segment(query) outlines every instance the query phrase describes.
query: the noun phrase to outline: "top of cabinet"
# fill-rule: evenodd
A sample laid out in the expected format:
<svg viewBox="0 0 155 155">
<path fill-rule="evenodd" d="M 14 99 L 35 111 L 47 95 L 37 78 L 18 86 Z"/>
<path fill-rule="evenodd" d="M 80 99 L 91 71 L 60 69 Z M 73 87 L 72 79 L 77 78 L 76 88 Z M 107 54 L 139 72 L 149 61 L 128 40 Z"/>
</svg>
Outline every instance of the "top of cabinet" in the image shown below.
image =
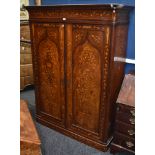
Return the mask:
<svg viewBox="0 0 155 155">
<path fill-rule="evenodd" d="M 29 10 L 30 9 L 43 8 L 41 9 L 47 8 L 51 8 L 55 7 L 53 8 L 69 7 L 75 7 L 79 8 L 80 7 L 85 7 L 83 8 L 88 7 L 90 8 L 91 6 L 92 10 L 95 6 L 95 8 L 98 7 L 100 8 L 98 9 L 112 9 L 110 10 L 117 9 L 131 9 L 135 7 L 132 6 L 120 4 L 116 4 L 112 3 L 110 4 L 59 4 L 47 5 L 35 6 L 37 5 L 25 6 L 25 8 Z"/>
<path fill-rule="evenodd" d="M 30 21 L 37 20 L 42 21 L 44 20 L 49 21 L 49 22 L 54 20 L 56 22 L 80 22 L 85 20 L 90 21 L 98 21 L 100 24 L 104 24 L 104 20 L 106 24 L 111 23 L 120 23 L 125 22 L 123 23 L 128 23 L 128 17 L 129 11 L 134 7 L 130 6 L 124 6 L 120 4 L 95 4 L 72 4 L 74 5 L 66 4 L 62 4 L 60 5 L 52 5 L 44 6 L 46 5 L 38 6 L 25 6 L 29 13 L 29 17 Z"/>
</svg>

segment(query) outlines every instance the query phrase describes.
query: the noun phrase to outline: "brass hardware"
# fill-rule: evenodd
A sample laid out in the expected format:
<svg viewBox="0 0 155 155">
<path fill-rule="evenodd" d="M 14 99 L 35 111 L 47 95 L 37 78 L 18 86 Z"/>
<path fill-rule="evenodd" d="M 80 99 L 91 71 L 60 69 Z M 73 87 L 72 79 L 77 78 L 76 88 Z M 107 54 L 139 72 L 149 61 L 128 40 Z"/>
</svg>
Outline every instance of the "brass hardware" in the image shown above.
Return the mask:
<svg viewBox="0 0 155 155">
<path fill-rule="evenodd" d="M 135 110 L 130 110 L 130 112 L 134 117 L 135 115 Z"/>
<path fill-rule="evenodd" d="M 25 50 L 25 47 L 22 46 L 22 50 Z"/>
<path fill-rule="evenodd" d="M 128 134 L 131 136 L 135 134 L 136 133 L 132 130 L 128 130 Z"/>
<path fill-rule="evenodd" d="M 119 8 L 123 8 L 125 6 L 122 4 L 111 4 L 113 3 L 110 4 L 111 8 L 115 9 Z"/>
<path fill-rule="evenodd" d="M 117 107 L 117 111 L 121 110 L 119 109 L 121 108 Z"/>
<path fill-rule="evenodd" d="M 135 119 L 134 118 L 130 118 L 129 120 L 131 124 L 135 124 Z"/>
<path fill-rule="evenodd" d="M 65 19 L 67 18 L 62 18 L 63 21 L 67 20 Z"/>
<path fill-rule="evenodd" d="M 126 142 L 127 147 L 131 148 L 132 147 L 135 145 L 133 143 L 129 141 L 130 142 Z"/>
</svg>

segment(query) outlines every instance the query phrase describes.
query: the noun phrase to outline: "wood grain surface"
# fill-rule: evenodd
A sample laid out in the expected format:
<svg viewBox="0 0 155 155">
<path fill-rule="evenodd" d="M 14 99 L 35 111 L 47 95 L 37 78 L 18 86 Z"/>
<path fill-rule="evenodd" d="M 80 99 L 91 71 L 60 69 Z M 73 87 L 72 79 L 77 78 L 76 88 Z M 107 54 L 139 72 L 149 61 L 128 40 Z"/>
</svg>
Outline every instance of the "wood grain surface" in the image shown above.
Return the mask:
<svg viewBox="0 0 155 155">
<path fill-rule="evenodd" d="M 40 149 L 40 145 L 41 143 L 36 129 L 33 121 L 29 111 L 28 108 L 27 104 L 24 100 L 20 100 L 20 154 L 23 155 L 39 155 L 41 154 Z"/>
<path fill-rule="evenodd" d="M 116 10 L 108 5 L 56 5 L 54 6 L 30 6 L 25 8 L 29 11 L 30 26 L 32 45 L 32 52 L 35 88 L 37 116 L 37 120 L 43 124 L 52 128 L 60 132 L 103 151 L 107 151 L 109 143 L 112 139 L 112 129 L 114 121 L 115 103 L 124 75 L 124 63 L 114 63 L 114 56 L 125 56 L 127 38 L 128 22 L 128 16 L 130 7 L 117 8 Z"/>
</svg>

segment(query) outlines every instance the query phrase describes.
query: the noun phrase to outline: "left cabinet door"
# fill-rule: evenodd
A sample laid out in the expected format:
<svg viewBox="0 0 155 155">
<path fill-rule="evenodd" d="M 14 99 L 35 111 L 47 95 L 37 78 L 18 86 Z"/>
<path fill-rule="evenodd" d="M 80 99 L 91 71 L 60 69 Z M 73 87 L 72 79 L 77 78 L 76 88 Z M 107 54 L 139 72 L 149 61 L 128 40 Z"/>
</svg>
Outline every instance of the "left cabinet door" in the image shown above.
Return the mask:
<svg viewBox="0 0 155 155">
<path fill-rule="evenodd" d="M 64 92 L 65 94 L 64 87 L 64 25 L 62 24 L 48 23 L 31 23 L 31 27 L 32 31 L 31 33 L 32 41 L 32 54 L 33 58 L 34 76 L 36 90 L 36 103 L 37 117 L 43 121 L 47 121 L 53 124 L 54 125 L 64 126 L 65 120 L 64 121 L 65 115 L 65 103 Z"/>
</svg>

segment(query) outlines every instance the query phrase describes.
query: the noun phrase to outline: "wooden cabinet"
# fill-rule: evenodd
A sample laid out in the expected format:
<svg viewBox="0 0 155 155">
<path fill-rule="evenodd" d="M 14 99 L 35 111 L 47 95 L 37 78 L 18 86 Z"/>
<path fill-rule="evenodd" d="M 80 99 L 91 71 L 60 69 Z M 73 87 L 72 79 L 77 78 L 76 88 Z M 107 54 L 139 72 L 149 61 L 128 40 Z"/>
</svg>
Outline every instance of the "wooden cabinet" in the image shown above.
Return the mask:
<svg viewBox="0 0 155 155">
<path fill-rule="evenodd" d="M 114 105 L 118 92 L 120 88 L 124 73 L 124 64 L 120 62 L 114 62 L 114 57 L 124 57 L 125 55 L 128 26 L 128 14 L 131 7 L 122 7 L 106 5 L 58 5 L 54 6 L 31 6 L 25 7 L 29 12 L 32 46 L 32 52 L 34 71 L 36 101 L 37 113 L 37 120 L 41 123 L 78 140 L 89 145 L 101 150 L 106 151 L 112 138 L 112 128 L 114 117 L 113 118 Z"/>
<path fill-rule="evenodd" d="M 26 20 L 21 20 L 20 27 L 20 88 L 21 90 L 25 88 L 28 85 L 32 85 L 33 83 L 33 74 L 32 63 L 32 59 L 31 46 L 30 33 L 29 22 Z"/>
<path fill-rule="evenodd" d="M 20 39 L 21 41 L 30 42 L 30 32 L 29 25 L 28 21 L 21 21 L 20 28 Z"/>
</svg>

